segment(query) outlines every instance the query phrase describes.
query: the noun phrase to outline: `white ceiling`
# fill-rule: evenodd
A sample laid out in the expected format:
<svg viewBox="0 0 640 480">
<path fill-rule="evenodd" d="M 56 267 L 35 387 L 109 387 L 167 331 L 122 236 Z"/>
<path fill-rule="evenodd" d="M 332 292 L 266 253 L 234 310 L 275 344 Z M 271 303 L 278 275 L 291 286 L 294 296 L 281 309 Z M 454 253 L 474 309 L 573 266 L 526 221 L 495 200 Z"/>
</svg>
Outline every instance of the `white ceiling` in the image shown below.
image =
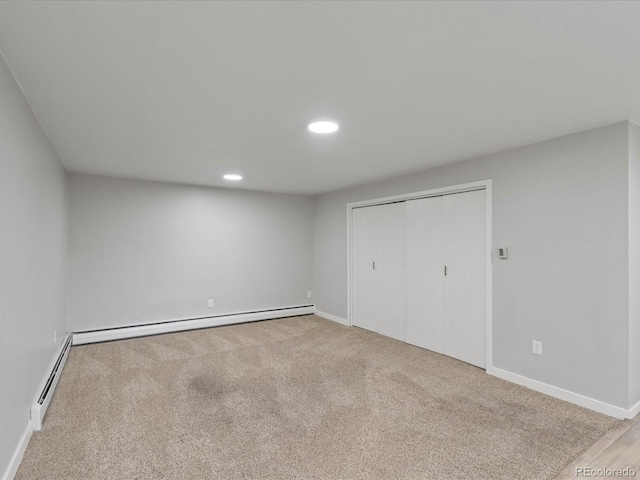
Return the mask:
<svg viewBox="0 0 640 480">
<path fill-rule="evenodd" d="M 236 171 L 246 176 L 239 188 L 302 193 L 318 193 L 440 165 L 626 119 L 640 123 L 640 2 L 183 2 L 4 2 L 0 2 L 0 48 L 68 170 L 72 171 L 208 185 L 228 185 L 220 175 Z M 337 119 L 342 129 L 336 134 L 322 138 L 305 130 L 307 122 L 324 116 Z"/>
</svg>

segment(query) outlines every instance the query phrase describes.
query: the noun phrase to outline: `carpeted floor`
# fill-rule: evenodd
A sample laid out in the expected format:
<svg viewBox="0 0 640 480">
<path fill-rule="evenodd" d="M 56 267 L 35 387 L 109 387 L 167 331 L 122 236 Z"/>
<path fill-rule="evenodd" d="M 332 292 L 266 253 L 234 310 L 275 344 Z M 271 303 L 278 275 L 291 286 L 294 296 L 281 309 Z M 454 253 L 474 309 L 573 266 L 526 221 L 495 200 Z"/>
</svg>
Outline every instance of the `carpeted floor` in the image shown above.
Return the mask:
<svg viewBox="0 0 640 480">
<path fill-rule="evenodd" d="M 616 420 L 492 377 L 468 364 L 356 328 L 345 327 L 312 315 L 128 340 L 73 348 L 41 431 L 33 435 L 17 475 L 17 480 L 222 479 L 549 479 L 616 424 Z"/>
</svg>

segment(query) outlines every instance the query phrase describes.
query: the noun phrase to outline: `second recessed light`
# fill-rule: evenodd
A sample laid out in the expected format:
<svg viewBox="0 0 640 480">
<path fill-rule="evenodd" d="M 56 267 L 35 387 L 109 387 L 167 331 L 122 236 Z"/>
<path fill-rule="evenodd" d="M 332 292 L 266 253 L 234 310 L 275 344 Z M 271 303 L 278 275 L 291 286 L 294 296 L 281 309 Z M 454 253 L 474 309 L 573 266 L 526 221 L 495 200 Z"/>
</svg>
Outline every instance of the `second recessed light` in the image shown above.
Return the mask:
<svg viewBox="0 0 640 480">
<path fill-rule="evenodd" d="M 225 174 L 223 177 L 225 180 L 236 181 L 242 180 L 243 177 L 241 175 L 235 174 Z"/>
<path fill-rule="evenodd" d="M 316 121 L 308 124 L 308 129 L 313 132 L 316 133 L 324 134 L 336 132 L 339 128 L 339 126 L 336 122 L 330 121 Z"/>
</svg>

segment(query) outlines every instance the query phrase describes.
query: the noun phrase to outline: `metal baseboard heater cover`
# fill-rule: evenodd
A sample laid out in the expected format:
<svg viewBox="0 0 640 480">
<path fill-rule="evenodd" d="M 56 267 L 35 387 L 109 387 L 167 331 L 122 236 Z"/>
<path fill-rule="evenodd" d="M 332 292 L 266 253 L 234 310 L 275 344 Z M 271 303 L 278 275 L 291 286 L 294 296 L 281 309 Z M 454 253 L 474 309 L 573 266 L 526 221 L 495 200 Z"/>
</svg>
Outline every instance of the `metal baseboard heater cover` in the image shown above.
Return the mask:
<svg viewBox="0 0 640 480">
<path fill-rule="evenodd" d="M 46 382 L 36 403 L 31 408 L 31 419 L 33 430 L 37 431 L 41 430 L 44 417 L 65 364 L 74 337 L 70 333 L 64 342 L 51 372 Z"/>
<path fill-rule="evenodd" d="M 102 342 L 169 333 L 243 323 L 271 319 L 311 314 L 315 313 L 315 305 L 303 305 L 265 310 L 229 313 L 206 317 L 171 320 L 153 323 L 109 328 L 100 330 L 84 331 L 77 331 L 73 333 L 73 345 L 79 345 Z"/>
</svg>

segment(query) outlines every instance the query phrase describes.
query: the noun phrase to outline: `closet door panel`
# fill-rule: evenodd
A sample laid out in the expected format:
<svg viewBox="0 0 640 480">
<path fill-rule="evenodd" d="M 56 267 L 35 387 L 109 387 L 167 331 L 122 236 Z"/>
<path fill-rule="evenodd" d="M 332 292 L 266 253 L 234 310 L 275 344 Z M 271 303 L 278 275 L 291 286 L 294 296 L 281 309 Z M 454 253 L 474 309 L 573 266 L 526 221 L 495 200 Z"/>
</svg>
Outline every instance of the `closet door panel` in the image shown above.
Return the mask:
<svg viewBox="0 0 640 480">
<path fill-rule="evenodd" d="M 443 196 L 444 234 L 444 262 L 447 268 L 447 274 L 444 279 L 443 313 L 444 337 L 444 353 L 474 365 L 484 368 L 486 363 L 485 354 L 486 337 L 485 316 L 485 247 L 485 190 Z"/>
<path fill-rule="evenodd" d="M 404 260 L 404 203 L 390 204 L 354 209 L 352 220 L 352 293 L 353 297 L 352 312 L 354 325 L 400 340 L 404 340 Z"/>
<path fill-rule="evenodd" d="M 377 249 L 375 258 L 376 266 L 375 272 L 377 283 L 376 297 L 374 301 L 378 326 L 378 333 L 400 340 L 404 341 L 405 335 L 405 203 L 394 203 L 375 207 L 378 215 Z"/>
<path fill-rule="evenodd" d="M 444 276 L 443 271 L 443 196 L 409 201 L 405 202 L 406 236 L 405 240 L 406 250 L 406 342 L 440 353 L 443 353 L 443 329 L 442 306 Z"/>
<path fill-rule="evenodd" d="M 376 280 L 373 265 L 376 250 L 377 224 L 376 212 L 373 207 L 353 209 L 352 214 L 352 319 L 353 325 L 377 332 L 377 325 L 375 325 L 375 314 Z"/>
</svg>

